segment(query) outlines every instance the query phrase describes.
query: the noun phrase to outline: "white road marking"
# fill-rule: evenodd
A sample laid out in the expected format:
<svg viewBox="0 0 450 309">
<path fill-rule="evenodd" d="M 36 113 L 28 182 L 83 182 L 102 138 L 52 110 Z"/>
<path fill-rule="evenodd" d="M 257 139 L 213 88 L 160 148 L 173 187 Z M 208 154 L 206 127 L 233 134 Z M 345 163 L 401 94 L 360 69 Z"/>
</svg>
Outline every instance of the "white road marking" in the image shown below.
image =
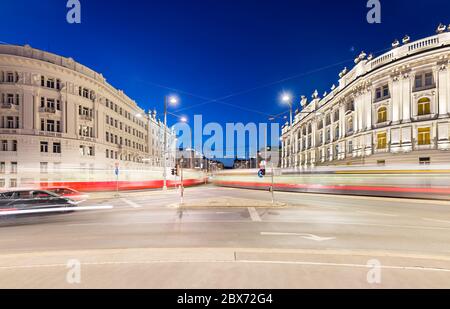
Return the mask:
<svg viewBox="0 0 450 309">
<path fill-rule="evenodd" d="M 441 220 L 428 218 L 423 218 L 423 220 L 432 222 L 443 223 L 450 224 L 450 221 L 445 220 Z"/>
<path fill-rule="evenodd" d="M 121 198 L 120 200 L 132 207 L 135 208 L 142 208 L 142 206 L 136 203 L 125 198 Z"/>
<path fill-rule="evenodd" d="M 47 213 L 62 212 L 88 211 L 93 210 L 101 210 L 112 209 L 115 207 L 113 206 L 88 206 L 86 207 L 66 207 L 54 208 L 38 209 L 24 210 L 8 211 L 4 211 L 0 212 L 0 216 L 18 215 L 25 214 Z"/>
<path fill-rule="evenodd" d="M 320 242 L 332 240 L 337 239 L 334 237 L 321 237 L 316 235 L 303 233 L 291 233 L 271 232 L 261 232 L 261 235 L 264 236 L 298 236 L 305 239 Z"/>
<path fill-rule="evenodd" d="M 260 216 L 259 215 L 257 211 L 254 207 L 249 207 L 248 210 L 249 213 L 252 220 L 252 221 L 256 222 L 260 222 L 262 221 Z"/>
<path fill-rule="evenodd" d="M 137 265 L 160 264 L 170 264 L 201 263 L 199 264 L 208 263 L 222 263 L 227 264 L 227 263 L 250 264 L 277 264 L 292 265 L 315 266 L 340 267 L 347 268 L 354 268 L 371 269 L 365 264 L 319 262 L 299 261 L 269 261 L 247 260 L 237 260 L 233 261 L 227 260 L 195 260 L 167 260 L 139 261 L 135 262 L 131 261 L 111 262 L 84 262 L 83 265 L 92 266 L 124 265 Z M 410 266 L 381 265 L 380 268 L 390 270 L 418 271 L 441 272 L 450 273 L 450 269 L 430 267 Z M 45 268 L 66 267 L 66 264 L 43 264 L 39 265 L 28 265 L 6 266 L 0 266 L 0 270 L 28 269 L 39 268 Z"/>
<path fill-rule="evenodd" d="M 388 201 L 404 203 L 426 204 L 439 205 L 450 206 L 450 201 L 446 200 L 430 200 L 418 199 L 395 197 L 388 197 L 366 196 L 343 195 L 329 194 L 308 193 L 300 192 L 287 192 L 277 191 L 277 194 L 295 195 L 299 196 L 304 195 L 302 196 L 318 197 L 322 199 L 327 198 L 332 198 L 345 199 L 352 200 L 350 199 L 359 200 L 366 200 L 381 201 L 385 202 Z"/>
<path fill-rule="evenodd" d="M 383 216 L 392 217 L 398 217 L 398 215 L 383 213 L 378 212 L 364 211 L 356 211 L 359 213 L 373 215 Z"/>
</svg>

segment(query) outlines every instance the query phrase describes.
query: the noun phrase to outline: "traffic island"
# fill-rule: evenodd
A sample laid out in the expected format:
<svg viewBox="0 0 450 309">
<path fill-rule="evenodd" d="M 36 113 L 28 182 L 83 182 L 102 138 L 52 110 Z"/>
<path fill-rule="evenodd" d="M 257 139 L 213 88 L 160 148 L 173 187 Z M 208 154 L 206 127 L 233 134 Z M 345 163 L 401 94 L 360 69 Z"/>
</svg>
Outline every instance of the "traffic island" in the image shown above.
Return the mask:
<svg viewBox="0 0 450 309">
<path fill-rule="evenodd" d="M 232 208 L 249 208 L 247 207 L 256 208 L 274 208 L 287 207 L 289 204 L 278 202 L 271 203 L 272 201 L 248 199 L 225 197 L 214 197 L 216 198 L 198 200 L 190 201 L 186 201 L 183 203 L 172 204 L 168 207 L 175 208 Z"/>
</svg>

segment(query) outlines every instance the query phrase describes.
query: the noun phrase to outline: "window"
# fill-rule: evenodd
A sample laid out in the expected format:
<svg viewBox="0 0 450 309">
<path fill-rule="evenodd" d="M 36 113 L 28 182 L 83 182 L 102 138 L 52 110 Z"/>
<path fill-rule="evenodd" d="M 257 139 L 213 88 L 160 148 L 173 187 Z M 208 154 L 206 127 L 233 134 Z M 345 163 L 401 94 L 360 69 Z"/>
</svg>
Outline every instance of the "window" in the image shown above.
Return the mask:
<svg viewBox="0 0 450 309">
<path fill-rule="evenodd" d="M 17 152 L 17 142 L 18 141 L 14 140 L 12 142 L 12 150 L 13 152 Z"/>
<path fill-rule="evenodd" d="M 14 123 L 14 118 L 12 117 L 7 117 L 7 127 L 8 129 L 12 129 L 15 128 Z"/>
<path fill-rule="evenodd" d="M 14 104 L 14 94 L 7 94 L 7 103 L 10 104 Z"/>
<path fill-rule="evenodd" d="M 106 149 L 106 158 L 109 158 L 109 151 L 110 150 Z"/>
<path fill-rule="evenodd" d="M 381 87 L 376 88 L 375 93 L 375 101 L 379 101 L 384 100 L 390 98 L 389 84 L 388 86 L 387 84 Z"/>
<path fill-rule="evenodd" d="M 48 173 L 48 162 L 40 162 L 40 172 L 41 174 L 45 174 Z"/>
<path fill-rule="evenodd" d="M 40 152 L 43 153 L 48 153 L 48 142 L 40 142 Z"/>
<path fill-rule="evenodd" d="M 8 142 L 7 140 L 3 140 L 2 142 L 2 146 L 1 150 L 4 151 L 8 151 Z"/>
<path fill-rule="evenodd" d="M 414 87 L 416 91 L 433 88 L 435 87 L 434 79 L 433 74 L 432 72 L 429 72 L 425 73 L 419 74 L 415 76 L 415 80 Z"/>
<path fill-rule="evenodd" d="M 0 162 L 0 174 L 4 174 L 5 172 L 6 163 L 4 162 Z"/>
<path fill-rule="evenodd" d="M 334 113 L 334 122 L 340 121 L 339 120 L 340 118 L 340 114 L 339 110 L 336 110 Z"/>
<path fill-rule="evenodd" d="M 330 125 L 331 123 L 331 116 L 329 113 L 326 117 L 326 126 Z"/>
<path fill-rule="evenodd" d="M 377 116 L 377 122 L 379 123 L 383 123 L 387 121 L 387 109 L 386 107 L 382 107 L 378 109 Z"/>
<path fill-rule="evenodd" d="M 47 79 L 47 85 L 46 83 L 47 88 L 55 88 L 55 80 L 53 79 Z"/>
<path fill-rule="evenodd" d="M 353 132 L 353 119 L 354 118 L 350 117 L 347 122 L 347 132 L 348 134 L 352 134 Z"/>
<path fill-rule="evenodd" d="M 11 162 L 11 174 L 17 174 L 18 167 L 18 163 L 16 162 Z"/>
<path fill-rule="evenodd" d="M 385 166 L 386 164 L 386 160 L 377 160 L 377 165 L 380 166 Z"/>
<path fill-rule="evenodd" d="M 431 114 L 431 102 L 429 98 L 421 98 L 418 102 L 418 116 L 429 115 Z"/>
<path fill-rule="evenodd" d="M 109 132 L 106 132 L 106 142 L 109 142 Z"/>
<path fill-rule="evenodd" d="M 9 83 L 13 83 L 14 81 L 14 73 L 10 72 L 8 72 L 7 75 L 7 82 Z"/>
<path fill-rule="evenodd" d="M 387 135 L 384 131 L 384 133 L 378 133 L 377 136 L 378 143 L 377 145 L 377 149 L 386 149 L 387 145 Z"/>
<path fill-rule="evenodd" d="M 4 188 L 6 184 L 5 179 L 0 179 L 0 188 Z"/>
<path fill-rule="evenodd" d="M 350 111 L 354 111 L 355 110 L 354 106 L 354 102 L 352 100 L 350 103 L 349 101 L 346 105 L 346 112 Z"/>
<path fill-rule="evenodd" d="M 419 128 L 418 131 L 418 145 L 430 145 L 431 143 L 431 128 Z"/>
<path fill-rule="evenodd" d="M 47 120 L 47 131 L 50 132 L 55 132 L 55 121 L 53 120 Z"/>
<path fill-rule="evenodd" d="M 61 144 L 59 143 L 53 143 L 53 153 L 55 153 L 60 154 L 61 152 Z"/>
<path fill-rule="evenodd" d="M 422 165 L 430 165 L 431 163 L 431 158 L 429 157 L 420 157 L 419 160 L 419 164 Z"/>
<path fill-rule="evenodd" d="M 13 188 L 17 187 L 17 179 L 10 179 L 10 188 Z"/>
</svg>

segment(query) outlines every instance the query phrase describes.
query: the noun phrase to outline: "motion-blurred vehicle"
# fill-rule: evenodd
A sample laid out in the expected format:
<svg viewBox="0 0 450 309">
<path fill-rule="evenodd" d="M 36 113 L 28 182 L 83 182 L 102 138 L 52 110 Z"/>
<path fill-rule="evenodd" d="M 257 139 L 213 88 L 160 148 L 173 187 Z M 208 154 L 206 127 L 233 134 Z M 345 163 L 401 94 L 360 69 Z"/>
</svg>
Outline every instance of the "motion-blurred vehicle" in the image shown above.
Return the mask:
<svg viewBox="0 0 450 309">
<path fill-rule="evenodd" d="M 88 199 L 88 195 L 84 193 L 78 191 L 67 187 L 48 187 L 50 188 L 45 188 L 45 190 L 56 194 L 63 197 L 69 198 L 74 201 L 79 203 L 87 200 Z"/>
<path fill-rule="evenodd" d="M 63 197 L 51 192 L 42 190 L 17 190 L 15 191 L 5 191 L 0 193 L 0 212 L 14 211 L 27 210 L 34 210 L 54 208 L 69 208 L 74 207 L 78 204 L 69 198 Z"/>
</svg>

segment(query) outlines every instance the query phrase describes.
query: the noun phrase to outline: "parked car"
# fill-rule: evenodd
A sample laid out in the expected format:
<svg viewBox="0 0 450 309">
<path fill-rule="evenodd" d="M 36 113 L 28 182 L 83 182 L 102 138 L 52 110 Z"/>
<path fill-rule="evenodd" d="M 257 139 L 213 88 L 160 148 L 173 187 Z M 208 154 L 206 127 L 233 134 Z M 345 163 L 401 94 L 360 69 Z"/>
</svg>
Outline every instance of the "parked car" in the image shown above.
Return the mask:
<svg viewBox="0 0 450 309">
<path fill-rule="evenodd" d="M 78 204 L 69 198 L 63 197 L 51 192 L 42 190 L 17 190 L 15 191 L 6 191 L 0 193 L 0 212 L 8 211 L 23 210 L 28 210 L 43 209 L 67 207 L 74 207 Z"/>
<path fill-rule="evenodd" d="M 79 203 L 87 200 L 88 199 L 88 195 L 67 187 L 49 187 L 44 189 L 47 191 L 52 192 L 60 196 L 66 197 L 69 198 L 74 201 Z"/>
</svg>

